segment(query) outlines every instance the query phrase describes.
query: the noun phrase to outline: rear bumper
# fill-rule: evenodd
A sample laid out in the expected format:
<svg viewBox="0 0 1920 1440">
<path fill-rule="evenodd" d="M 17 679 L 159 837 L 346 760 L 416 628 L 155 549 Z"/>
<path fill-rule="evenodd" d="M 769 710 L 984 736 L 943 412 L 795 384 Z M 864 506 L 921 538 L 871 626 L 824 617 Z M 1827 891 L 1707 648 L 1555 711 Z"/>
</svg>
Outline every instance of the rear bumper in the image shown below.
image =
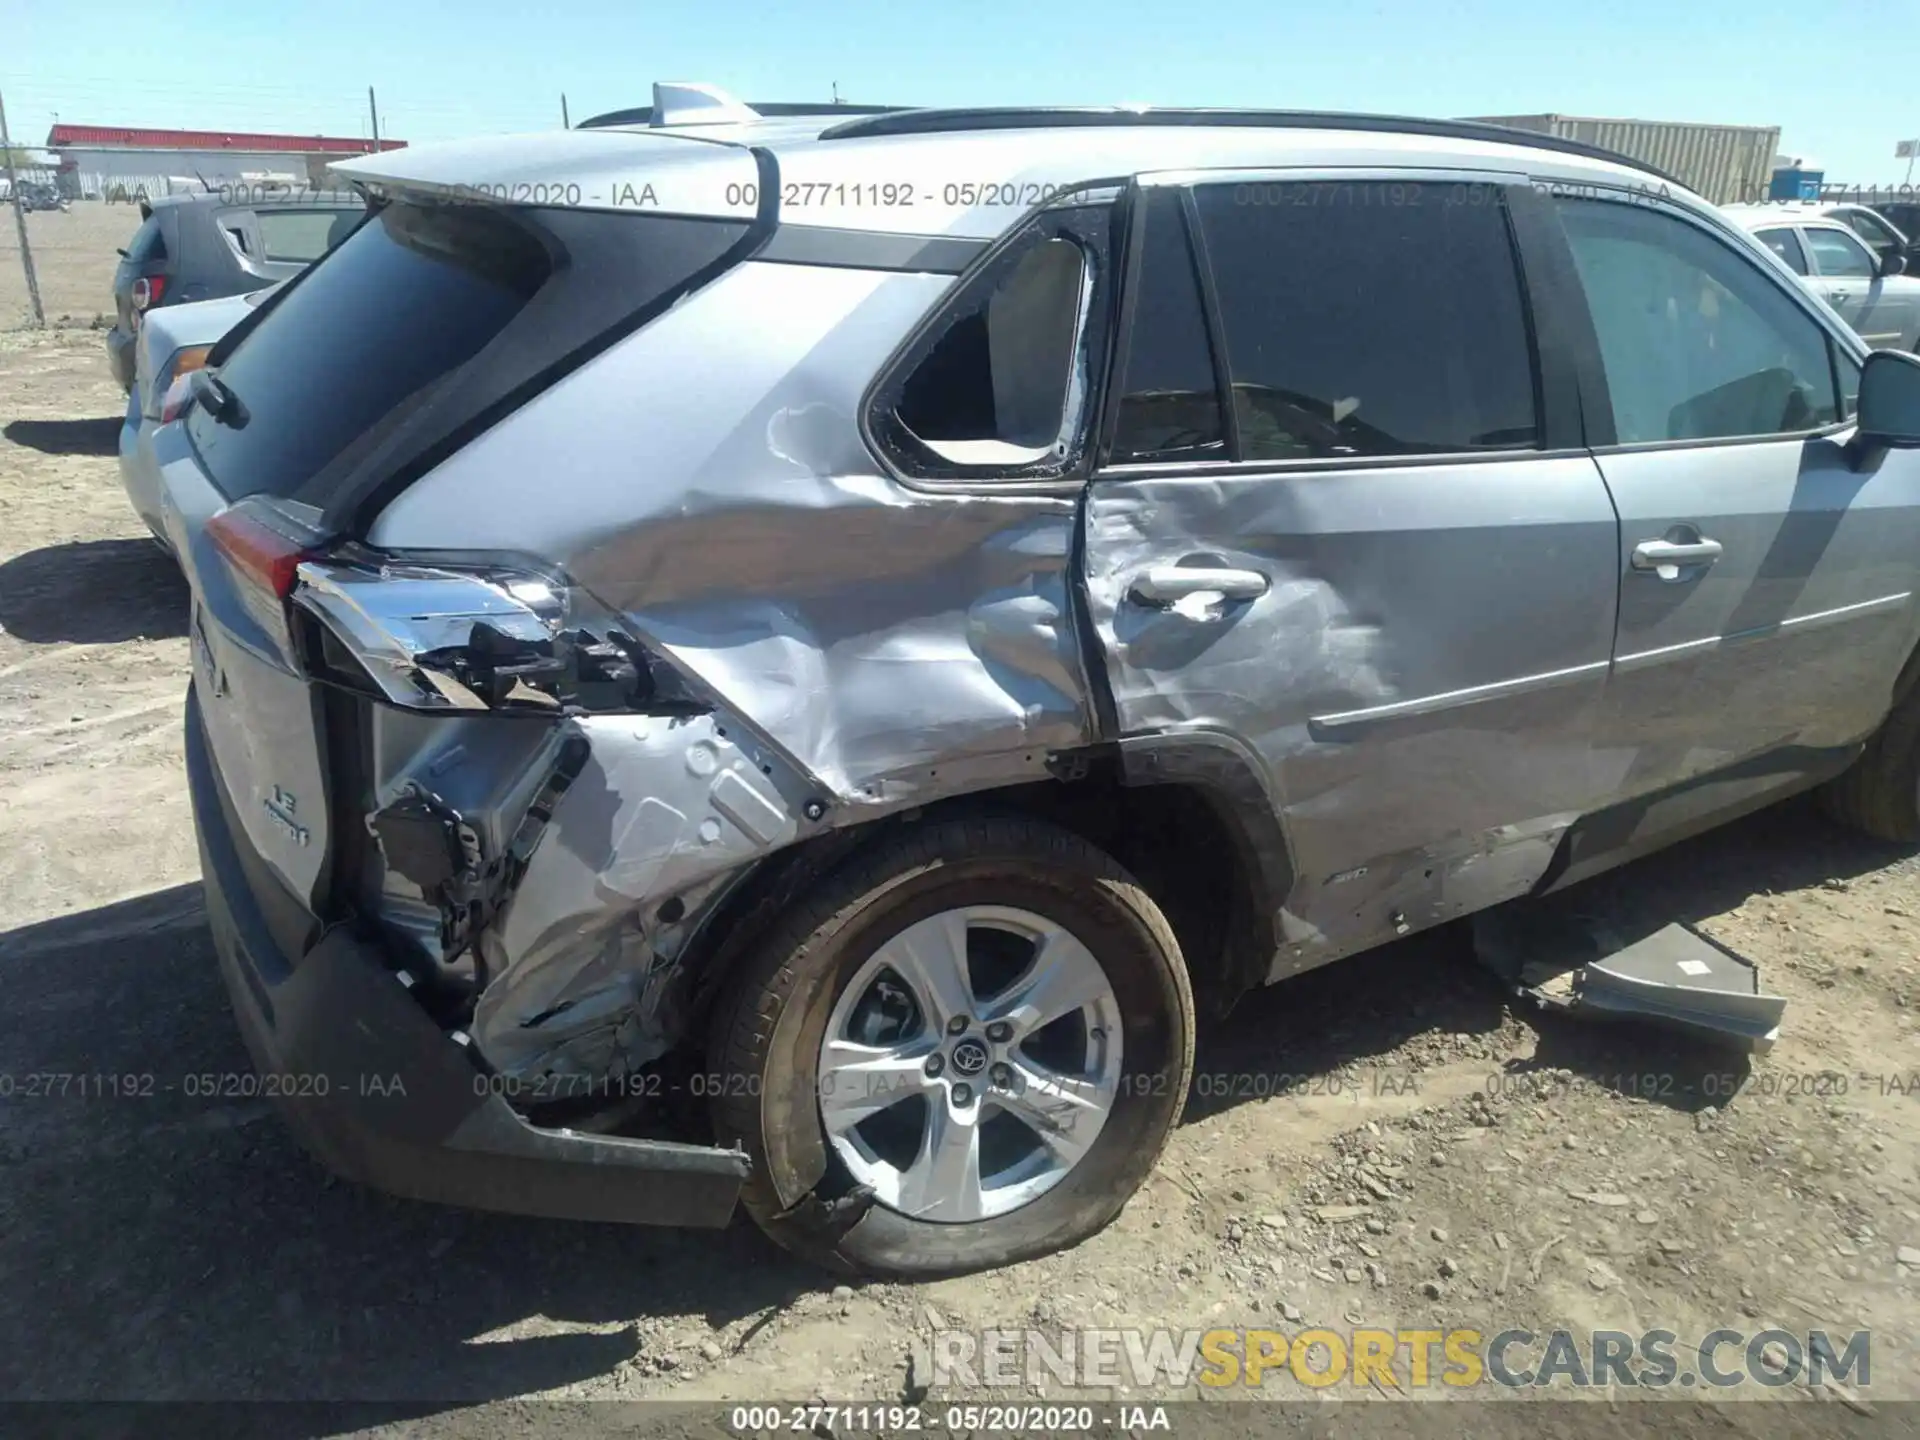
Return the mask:
<svg viewBox="0 0 1920 1440">
<path fill-rule="evenodd" d="M 585 1135 L 530 1126 L 487 1086 L 487 1079 L 414 1001 L 376 950 L 339 927 L 306 944 L 318 924 L 245 848 L 249 845 L 206 743 L 196 693 L 189 691 L 185 726 L 187 758 L 209 917 L 221 970 L 244 1041 L 295 1133 L 316 1158 L 341 1176 L 413 1199 L 548 1217 L 685 1226 L 719 1226 L 729 1220 L 749 1165 L 744 1152 L 670 1142 Z"/>
</svg>

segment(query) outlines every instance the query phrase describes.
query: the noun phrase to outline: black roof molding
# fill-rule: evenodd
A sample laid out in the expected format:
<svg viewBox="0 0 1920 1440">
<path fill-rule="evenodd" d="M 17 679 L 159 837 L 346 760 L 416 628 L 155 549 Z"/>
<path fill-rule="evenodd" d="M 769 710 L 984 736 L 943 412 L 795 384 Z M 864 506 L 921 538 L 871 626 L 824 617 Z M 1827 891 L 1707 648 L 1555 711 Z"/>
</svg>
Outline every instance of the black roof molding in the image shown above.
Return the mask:
<svg viewBox="0 0 1920 1440">
<path fill-rule="evenodd" d="M 1086 107 L 978 107 L 974 108 L 895 110 L 850 119 L 822 131 L 821 139 L 866 138 L 1011 129 L 1144 126 L 1176 126 L 1346 130 L 1419 135 L 1517 145 L 1624 164 L 1675 186 L 1686 188 L 1680 180 L 1650 164 L 1604 148 L 1556 136 L 1486 122 L 1343 112 L 1278 110 Z"/>
</svg>

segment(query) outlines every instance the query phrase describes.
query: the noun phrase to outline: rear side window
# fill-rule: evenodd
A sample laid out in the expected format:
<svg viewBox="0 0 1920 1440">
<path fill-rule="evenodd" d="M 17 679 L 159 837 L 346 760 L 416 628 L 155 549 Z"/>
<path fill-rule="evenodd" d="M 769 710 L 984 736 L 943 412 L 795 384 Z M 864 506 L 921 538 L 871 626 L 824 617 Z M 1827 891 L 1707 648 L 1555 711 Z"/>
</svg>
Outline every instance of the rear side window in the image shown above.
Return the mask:
<svg viewBox="0 0 1920 1440">
<path fill-rule="evenodd" d="M 1162 460 L 1224 459 L 1226 445 L 1216 375 L 1205 323 L 1195 262 L 1183 217 L 1180 192 L 1166 187 L 1147 190 L 1140 267 L 1135 292 L 1124 379 L 1117 401 L 1117 420 L 1111 458 L 1117 463 Z"/>
<path fill-rule="evenodd" d="M 361 212 L 349 210 L 312 209 L 308 210 L 264 210 L 255 212 L 265 260 L 279 262 L 310 263 L 318 259 L 348 234 Z"/>
<path fill-rule="evenodd" d="M 150 216 L 143 222 L 126 248 L 126 262 L 141 265 L 167 260 L 168 256 L 160 217 L 157 213 Z"/>
<path fill-rule="evenodd" d="M 231 355 L 216 354 L 218 376 L 247 411 L 237 428 L 197 408 L 188 415 L 187 431 L 214 483 L 231 498 L 263 491 L 325 508 L 364 493 L 504 414 L 508 398 L 537 394 L 542 376 L 628 324 L 639 324 L 711 271 L 748 227 L 743 223 L 658 216 L 395 202 L 386 206 L 310 269 L 283 287 L 230 338 Z"/>
<path fill-rule="evenodd" d="M 1773 228 L 1755 232 L 1757 237 L 1786 262 L 1795 273 L 1804 276 L 1809 273 L 1806 256 L 1797 236 L 1791 228 Z"/>
<path fill-rule="evenodd" d="M 1111 276 L 1113 207 L 1078 194 L 1041 213 L 1013 235 L 936 311 L 906 354 L 881 378 L 867 415 L 870 437 L 904 473 L 927 479 L 1054 479 L 1071 469 L 1085 455 L 1094 361 L 1104 351 Z"/>
<path fill-rule="evenodd" d="M 1851 234 L 1832 228 L 1810 228 L 1805 232 L 1807 243 L 1822 276 L 1833 278 L 1872 278 L 1878 271 L 1871 254 Z"/>
<path fill-rule="evenodd" d="M 959 318 L 905 382 L 897 417 L 932 452 L 957 464 L 1020 465 L 1043 461 L 1064 451 L 1063 418 L 1067 413 L 1086 266 L 1084 254 L 1072 240 L 1056 236 L 1034 245 L 1018 258 L 977 308 Z"/>
<path fill-rule="evenodd" d="M 1201 185 L 1195 192 L 1207 256 L 1217 289 L 1242 459 L 1271 460 L 1531 448 L 1539 443 L 1532 356 L 1517 266 L 1500 189 L 1469 183 L 1418 184 L 1285 182 Z"/>
<path fill-rule="evenodd" d="M 1771 274 L 1704 230 L 1648 205 L 1564 199 L 1558 205 L 1602 353 L 1618 444 L 1798 433 L 1831 424 L 1840 413 L 1827 334 Z"/>
</svg>

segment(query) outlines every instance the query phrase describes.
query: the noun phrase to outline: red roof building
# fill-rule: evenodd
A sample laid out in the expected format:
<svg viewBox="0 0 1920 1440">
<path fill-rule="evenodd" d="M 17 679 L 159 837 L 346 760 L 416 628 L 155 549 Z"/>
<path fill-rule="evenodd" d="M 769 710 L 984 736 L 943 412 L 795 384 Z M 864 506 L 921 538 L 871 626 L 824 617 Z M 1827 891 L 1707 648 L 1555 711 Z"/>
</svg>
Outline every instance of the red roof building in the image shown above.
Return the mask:
<svg viewBox="0 0 1920 1440">
<path fill-rule="evenodd" d="M 232 151 L 254 153 L 319 154 L 338 155 L 373 153 L 375 146 L 366 139 L 318 135 L 304 136 L 259 133 L 57 124 L 51 128 L 44 148 L 83 147 L 90 149 Z M 377 148 L 382 151 L 402 149 L 408 142 L 383 137 Z"/>
</svg>

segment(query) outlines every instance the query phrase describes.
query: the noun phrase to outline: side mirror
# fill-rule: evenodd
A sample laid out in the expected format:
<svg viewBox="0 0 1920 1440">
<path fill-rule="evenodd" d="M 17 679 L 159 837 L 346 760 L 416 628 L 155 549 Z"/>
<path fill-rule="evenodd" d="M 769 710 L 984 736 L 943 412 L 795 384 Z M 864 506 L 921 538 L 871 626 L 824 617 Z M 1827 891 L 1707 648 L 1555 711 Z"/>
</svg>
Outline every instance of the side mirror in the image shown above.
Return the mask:
<svg viewBox="0 0 1920 1440">
<path fill-rule="evenodd" d="M 1882 278 L 1904 274 L 1907 268 L 1906 257 L 1890 247 L 1882 256 L 1879 273 Z"/>
<path fill-rule="evenodd" d="M 1862 457 L 1889 448 L 1920 448 L 1920 356 L 1894 350 L 1877 350 L 1870 353 L 1862 367 L 1855 414 L 1856 434 L 1849 448 Z"/>
</svg>

